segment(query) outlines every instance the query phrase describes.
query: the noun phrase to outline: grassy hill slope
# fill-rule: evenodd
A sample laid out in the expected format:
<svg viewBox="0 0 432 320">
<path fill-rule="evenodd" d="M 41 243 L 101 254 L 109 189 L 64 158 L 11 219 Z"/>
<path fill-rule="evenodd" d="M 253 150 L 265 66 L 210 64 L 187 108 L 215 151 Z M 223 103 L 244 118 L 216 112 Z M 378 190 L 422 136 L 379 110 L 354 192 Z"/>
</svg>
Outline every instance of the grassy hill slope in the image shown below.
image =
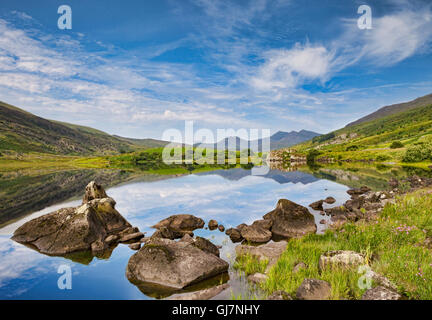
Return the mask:
<svg viewBox="0 0 432 320">
<path fill-rule="evenodd" d="M 408 110 L 369 121 L 349 126 L 321 136 L 316 137 L 305 143 L 296 146 L 297 150 L 304 153 L 310 152 L 313 148 L 318 151 L 321 157 L 329 157 L 335 160 L 362 160 L 395 161 L 399 162 L 404 160 L 407 150 L 419 149 L 426 150 L 432 145 L 432 103 L 426 105 L 414 107 Z M 424 161 L 432 161 L 432 149 L 431 154 L 425 156 L 421 159 L 411 161 L 409 162 Z"/>
<path fill-rule="evenodd" d="M 358 125 L 358 124 L 374 120 L 385 117 L 390 115 L 399 113 L 420 107 L 428 105 L 432 105 L 432 94 L 431 94 L 418 98 L 412 101 L 407 102 L 383 107 L 374 112 L 347 125 L 347 127 L 352 126 Z"/>
<path fill-rule="evenodd" d="M 88 127 L 55 121 L 48 120 L 37 116 L 13 106 L 0 102 L 0 152 L 8 150 L 25 153 L 34 152 L 69 155 L 103 155 L 134 151 L 134 150 L 164 146 L 167 142 L 150 139 L 131 139 L 113 136 L 101 131 Z"/>
</svg>

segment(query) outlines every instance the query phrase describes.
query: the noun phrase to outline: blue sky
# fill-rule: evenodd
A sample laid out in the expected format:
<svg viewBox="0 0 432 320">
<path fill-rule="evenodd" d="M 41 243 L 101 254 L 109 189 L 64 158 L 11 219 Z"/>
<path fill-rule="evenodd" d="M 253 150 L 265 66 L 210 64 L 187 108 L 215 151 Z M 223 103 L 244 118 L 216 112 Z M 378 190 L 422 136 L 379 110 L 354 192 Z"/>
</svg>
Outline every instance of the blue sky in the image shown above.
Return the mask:
<svg viewBox="0 0 432 320">
<path fill-rule="evenodd" d="M 244 128 L 269 129 L 273 132 L 305 129 L 324 133 L 338 128 L 385 105 L 406 101 L 432 92 L 432 6 L 429 0 L 376 0 L 358 1 L 354 0 L 298 1 L 291 0 L 217 1 L 213 0 L 153 1 L 89 1 L 79 0 L 45 1 L 3 0 L 0 5 L 0 100 L 10 103 L 43 117 L 94 127 L 112 134 L 140 138 L 161 138 L 164 130 L 171 128 L 183 129 L 185 120 L 193 120 L 196 128 Z M 57 25 L 57 7 L 67 3 L 72 9 L 72 30 L 58 30 Z M 372 8 L 372 30 L 361 30 L 357 27 L 358 7 L 364 3 Z"/>
</svg>

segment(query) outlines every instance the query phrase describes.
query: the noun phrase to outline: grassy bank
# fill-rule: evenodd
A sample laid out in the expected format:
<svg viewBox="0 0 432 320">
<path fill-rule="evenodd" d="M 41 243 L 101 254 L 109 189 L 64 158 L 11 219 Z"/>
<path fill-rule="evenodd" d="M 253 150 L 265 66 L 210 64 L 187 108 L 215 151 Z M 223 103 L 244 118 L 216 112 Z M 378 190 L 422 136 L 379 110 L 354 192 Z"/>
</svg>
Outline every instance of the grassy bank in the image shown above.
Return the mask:
<svg viewBox="0 0 432 320">
<path fill-rule="evenodd" d="M 399 292 L 409 299 L 432 299 L 432 250 L 427 247 L 425 241 L 428 237 L 432 237 L 432 196 L 423 190 L 398 198 L 395 204 L 386 206 L 378 220 L 372 223 L 359 222 L 346 224 L 338 230 L 329 230 L 323 235 L 310 235 L 300 239 L 293 239 L 288 242 L 287 249 L 269 272 L 267 281 L 260 286 L 268 295 L 277 290 L 284 290 L 294 297 L 297 289 L 305 278 L 314 278 L 328 281 L 332 287 L 332 299 L 359 299 L 365 290 L 360 288 L 358 282 L 363 273 L 358 273 L 358 269 L 346 270 L 338 269 L 319 271 L 318 264 L 321 254 L 331 250 L 351 250 L 365 254 L 369 266 L 376 272 L 386 277 L 397 286 Z M 250 258 L 241 258 L 236 266 L 245 269 L 250 273 L 257 271 L 262 271 L 262 265 Z M 309 267 L 293 273 L 293 267 L 301 261 Z"/>
</svg>

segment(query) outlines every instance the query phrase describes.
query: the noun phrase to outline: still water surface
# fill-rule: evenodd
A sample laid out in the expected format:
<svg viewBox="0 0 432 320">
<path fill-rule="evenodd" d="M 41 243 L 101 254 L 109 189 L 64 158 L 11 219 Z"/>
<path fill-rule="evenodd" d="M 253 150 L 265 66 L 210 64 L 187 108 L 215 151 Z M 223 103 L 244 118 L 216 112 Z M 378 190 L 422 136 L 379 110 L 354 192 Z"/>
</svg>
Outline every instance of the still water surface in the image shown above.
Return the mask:
<svg viewBox="0 0 432 320">
<path fill-rule="evenodd" d="M 211 219 L 215 219 L 227 228 L 234 227 L 241 223 L 251 223 L 273 209 L 279 199 L 286 198 L 305 206 L 314 201 L 332 196 L 338 201 L 332 206 L 340 205 L 348 199 L 347 186 L 298 171 L 284 172 L 273 170 L 265 176 L 251 176 L 249 171 L 238 168 L 189 175 L 158 181 L 132 182 L 108 188 L 106 193 L 117 201 L 116 209 L 132 223 L 149 236 L 154 230 L 149 227 L 172 214 L 189 213 L 202 218 L 207 222 Z M 144 294 L 124 277 L 128 260 L 134 252 L 125 245 L 118 245 L 107 260 L 95 258 L 87 265 L 59 257 L 50 257 L 39 253 L 11 240 L 10 237 L 18 226 L 35 217 L 65 207 L 76 206 L 81 203 L 81 198 L 74 198 L 47 207 L 0 229 L 0 299 L 154 299 Z M 222 245 L 221 258 L 233 264 L 235 246 L 223 232 L 203 230 L 196 230 L 195 234 L 208 238 L 216 245 Z M 215 298 L 230 299 L 232 295 L 247 295 L 250 289 L 245 280 L 230 268 L 230 288 Z M 57 273 L 58 267 L 64 264 L 70 265 L 73 273 L 71 290 L 59 290 L 57 284 L 58 279 L 61 275 Z M 318 229 L 321 233 L 324 227 L 319 222 L 324 217 L 313 211 Z"/>
</svg>

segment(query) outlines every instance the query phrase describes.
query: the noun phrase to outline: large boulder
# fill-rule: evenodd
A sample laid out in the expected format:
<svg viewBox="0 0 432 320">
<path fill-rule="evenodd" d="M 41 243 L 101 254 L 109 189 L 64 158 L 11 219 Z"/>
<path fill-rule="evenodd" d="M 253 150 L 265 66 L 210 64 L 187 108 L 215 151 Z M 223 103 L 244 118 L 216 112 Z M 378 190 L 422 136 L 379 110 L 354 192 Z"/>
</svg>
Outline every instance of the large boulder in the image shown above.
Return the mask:
<svg viewBox="0 0 432 320">
<path fill-rule="evenodd" d="M 296 295 L 298 300 L 328 300 L 331 295 L 331 285 L 327 282 L 322 280 L 314 279 L 305 279 L 300 286 L 297 291 Z"/>
<path fill-rule="evenodd" d="M 64 255 L 72 252 L 89 250 L 96 251 L 103 251 L 108 245 L 109 241 L 105 242 L 105 238 L 119 238 L 109 236 L 118 234 L 122 231 L 132 226 L 129 223 L 115 208 L 115 202 L 111 197 L 89 199 L 95 195 L 107 195 L 100 185 L 97 189 L 95 183 L 91 182 L 86 188 L 87 202 L 76 208 L 64 208 L 29 221 L 17 229 L 14 233 L 12 239 L 20 243 L 31 245 L 42 253 L 53 255 Z M 99 193 L 95 194 L 94 190 L 98 190 Z"/>
<path fill-rule="evenodd" d="M 180 238 L 187 234 L 191 234 L 193 230 L 203 228 L 205 223 L 202 219 L 189 214 L 179 214 L 177 215 L 173 215 L 163 220 L 162 220 L 152 227 L 153 228 L 160 230 L 163 228 L 167 228 L 172 234 L 172 238 Z"/>
<path fill-rule="evenodd" d="M 191 236 L 187 234 L 179 241 L 181 242 L 185 242 L 190 244 L 208 253 L 213 254 L 218 257 L 220 256 L 219 248 L 210 241 L 204 238 L 198 236 L 195 238 L 191 237 Z"/>
<path fill-rule="evenodd" d="M 271 240 L 272 234 L 270 231 L 259 226 L 255 225 L 256 226 L 247 226 L 242 228 L 241 232 L 241 236 L 245 239 L 250 242 L 259 243 L 265 243 Z"/>
<path fill-rule="evenodd" d="M 178 290 L 191 285 L 220 274 L 227 272 L 229 266 L 227 262 L 210 253 L 204 251 L 185 241 L 176 241 L 165 239 L 153 239 L 148 242 L 136 253 L 129 260 L 126 271 L 127 278 L 133 283 L 139 285 L 143 284 L 168 288 Z"/>
<path fill-rule="evenodd" d="M 309 233 L 315 233 L 317 229 L 313 215 L 309 211 L 308 209 L 287 199 L 280 199 L 277 204 L 276 208 L 270 212 L 264 215 L 264 219 L 271 220 L 272 222 L 271 232 L 277 237 L 286 238 L 300 237 Z"/>
</svg>

